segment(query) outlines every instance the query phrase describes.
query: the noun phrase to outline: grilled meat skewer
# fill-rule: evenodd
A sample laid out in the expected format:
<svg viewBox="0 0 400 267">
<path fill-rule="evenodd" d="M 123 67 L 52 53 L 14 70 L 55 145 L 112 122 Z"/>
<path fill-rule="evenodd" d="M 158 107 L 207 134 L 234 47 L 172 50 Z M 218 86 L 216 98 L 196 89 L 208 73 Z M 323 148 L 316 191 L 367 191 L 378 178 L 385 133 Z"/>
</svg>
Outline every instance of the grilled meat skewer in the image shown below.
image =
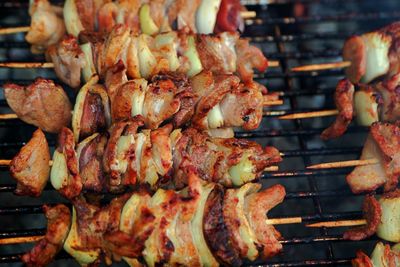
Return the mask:
<svg viewBox="0 0 400 267">
<path fill-rule="evenodd" d="M 133 266 L 141 265 L 138 259 L 141 256 L 148 266 L 152 266 L 162 263 L 174 265 L 197 266 L 240 265 L 244 259 L 254 260 L 259 257 L 266 258 L 276 254 L 283 248 L 279 242 L 280 234 L 274 227 L 265 223 L 267 218 L 266 213 L 275 206 L 283 201 L 286 192 L 282 186 L 277 185 L 257 193 L 261 186 L 257 184 L 248 184 L 236 189 L 226 189 L 215 183 L 204 184 L 194 172 L 188 169 L 188 187 L 180 191 L 165 190 L 159 189 L 152 197 L 144 191 L 126 195 L 112 200 L 110 204 L 104 207 L 88 203 L 81 197 L 73 200 L 72 224 L 63 248 L 82 265 L 91 264 L 99 264 L 103 256 L 108 263 L 123 259 Z M 40 253 L 40 249 L 36 245 L 32 252 L 27 255 L 32 255 Z M 59 245 L 63 244 L 60 239 Z"/>
<path fill-rule="evenodd" d="M 78 196 L 82 190 L 93 192 L 120 191 L 129 185 L 146 184 L 154 188 L 165 186 L 172 183 L 176 187 L 180 188 L 186 185 L 184 170 L 190 168 L 197 170 L 206 181 L 220 183 L 226 186 L 239 186 L 259 178 L 265 168 L 280 162 L 281 158 L 278 150 L 272 147 L 263 148 L 255 142 L 242 139 L 211 137 L 206 133 L 190 128 L 183 131 L 179 129 L 173 130 L 171 125 L 167 125 L 156 130 L 138 130 L 143 124 L 143 119 L 136 119 L 117 122 L 110 128 L 109 133 L 95 133 L 76 145 L 71 129 L 64 128 L 59 135 L 58 146 L 53 155 L 53 160 L 50 175 L 52 186 L 68 199 Z M 40 139 L 35 134 L 33 139 L 26 144 L 12 161 L 10 167 L 11 173 L 24 190 L 18 190 L 19 194 L 40 195 L 48 179 L 49 167 L 49 162 L 44 160 L 44 156 L 49 157 L 48 146 L 44 138 Z M 35 176 L 26 170 L 37 170 Z"/>
<path fill-rule="evenodd" d="M 378 237 L 391 242 L 400 242 L 400 189 L 395 190 L 395 191 L 383 194 L 377 201 L 374 196 L 368 195 L 364 198 L 363 211 L 367 224 L 363 226 L 354 228 L 349 230 L 344 233 L 344 238 L 351 240 L 362 240 L 367 238 L 376 233 Z"/>
<path fill-rule="evenodd" d="M 358 124 L 365 126 L 370 126 L 373 122 L 381 121 L 396 122 L 400 117 L 400 97 L 397 92 L 397 89 L 400 84 L 400 73 L 385 80 L 370 85 L 364 84 L 357 84 L 358 90 L 354 90 L 354 86 L 349 80 L 345 79 L 341 80 L 335 90 L 335 102 L 338 108 L 339 112 L 334 123 L 321 134 L 322 139 L 327 139 L 336 138 L 340 136 L 344 133 L 354 117 L 356 117 Z"/>
<path fill-rule="evenodd" d="M 72 127 L 77 141 L 99 131 L 105 131 L 113 121 L 130 118 L 140 114 L 144 117 L 146 127 L 154 129 L 166 121 L 172 121 L 175 127 L 181 127 L 190 123 L 195 127 L 201 129 L 211 129 L 231 127 L 241 127 L 247 130 L 257 129 L 262 120 L 263 104 L 265 88 L 254 82 L 245 84 L 239 83 L 239 79 L 232 75 L 214 75 L 210 72 L 203 72 L 188 80 L 186 76 L 174 73 L 167 73 L 154 76 L 149 82 L 143 79 L 127 80 L 124 65 L 120 62 L 114 68 L 109 71 L 104 85 L 98 84 L 98 79 L 95 75 L 80 91 L 77 96 L 72 119 Z M 61 88 L 49 80 L 37 79 L 33 84 L 23 88 L 15 84 L 5 84 L 5 97 L 11 108 L 18 114 L 20 119 L 50 132 L 59 132 L 62 127 L 69 127 L 71 119 L 71 105 L 65 93 Z"/>
<path fill-rule="evenodd" d="M 399 159 L 398 148 L 400 144 L 400 140 L 399 136 L 400 128 L 395 124 L 376 122 L 370 126 L 370 133 L 364 145 L 361 156 L 361 159 L 377 159 L 378 163 L 361 166 L 357 166 L 346 178 L 347 181 L 354 193 L 369 192 L 373 191 L 382 186 L 386 192 L 396 189 L 398 182 L 400 173 L 398 168 L 399 164 Z"/>
<path fill-rule="evenodd" d="M 29 13 L 31 17 L 31 24 L 26 39 L 32 46 L 32 51 L 38 53 L 45 51 L 47 47 L 60 41 L 65 32 L 77 37 L 81 31 L 110 32 L 113 26 L 120 23 L 126 25 L 134 34 L 144 33 L 152 35 L 161 32 L 184 28 L 195 33 L 211 34 L 215 32 L 243 30 L 244 24 L 240 12 L 245 10 L 238 0 L 220 0 L 206 1 L 202 0 L 190 1 L 186 0 L 180 1 L 143 1 L 121 0 L 116 1 L 74 0 L 66 0 L 63 8 L 51 5 L 48 0 L 35 0 L 30 3 Z"/>
<path fill-rule="evenodd" d="M 64 82 L 74 88 L 80 85 L 81 78 L 80 73 L 82 72 L 84 80 L 88 81 L 92 75 L 97 73 L 100 77 L 104 78 L 108 69 L 113 67 L 121 59 L 127 67 L 128 78 L 149 78 L 161 72 L 172 71 L 183 73 L 191 77 L 204 70 L 208 70 L 218 74 L 228 74 L 235 73 L 245 82 L 252 81 L 254 68 L 263 73 L 268 66 L 268 61 L 257 47 L 250 45 L 248 40 L 240 39 L 237 33 L 224 32 L 214 35 L 205 35 L 188 33 L 183 31 L 161 33 L 152 37 L 146 34 L 132 35 L 129 28 L 119 24 L 114 26 L 109 35 L 96 34 L 89 32 L 80 33 L 80 46 L 77 38 L 68 35 L 57 44 L 49 47 L 47 53 L 54 65 L 57 76 Z"/>
</svg>

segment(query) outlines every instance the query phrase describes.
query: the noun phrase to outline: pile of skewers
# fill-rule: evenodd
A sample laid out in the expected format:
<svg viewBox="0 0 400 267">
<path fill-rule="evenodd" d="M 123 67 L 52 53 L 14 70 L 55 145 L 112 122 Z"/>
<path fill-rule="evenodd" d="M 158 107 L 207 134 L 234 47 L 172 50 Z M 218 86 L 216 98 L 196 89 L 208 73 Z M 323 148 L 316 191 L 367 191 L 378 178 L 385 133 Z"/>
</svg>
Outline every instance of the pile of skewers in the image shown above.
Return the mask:
<svg viewBox="0 0 400 267">
<path fill-rule="evenodd" d="M 22 259 L 27 265 L 40 266 L 48 264 L 62 248 L 83 265 L 124 260 L 131 266 L 139 266 L 144 262 L 151 267 L 163 263 L 174 265 L 240 265 L 244 259 L 254 260 L 258 257 L 271 257 L 281 251 L 280 234 L 271 224 L 302 222 L 301 218 L 267 219 L 266 213 L 284 200 L 285 190 L 280 184 L 257 193 L 261 185 L 254 183 L 262 173 L 281 161 L 281 154 L 273 147 L 263 148 L 255 142 L 233 138 L 232 126 L 254 131 L 261 124 L 263 107 L 277 100 L 277 95 L 267 93 L 266 88 L 253 81 L 253 69 L 264 72 L 269 63 L 260 50 L 232 32 L 243 27 L 239 11 L 244 9 L 235 1 L 212 1 L 214 6 L 207 6 L 205 1 L 196 1 L 196 5 L 179 5 L 178 0 L 167 6 L 154 1 L 133 7 L 129 1 L 95 1 L 67 0 L 63 9 L 50 5 L 46 0 L 31 2 L 30 11 L 33 20 L 26 38 L 34 52 L 45 52 L 61 81 L 78 90 L 74 109 L 62 88 L 51 81 L 40 78 L 27 87 L 11 84 L 4 85 L 6 101 L 20 119 L 39 128 L 31 139 L 9 163 L 11 173 L 17 182 L 16 194 L 38 197 L 48 182 L 73 204 L 72 212 L 64 205 L 44 206 L 48 223 L 47 233 Z M 397 186 L 400 173 L 397 148 L 400 143 L 397 121 L 399 72 L 399 61 L 396 48 L 400 24 L 396 23 L 378 31 L 347 39 L 343 53 L 348 78 L 339 82 L 334 96 L 339 110 L 331 113 L 338 114 L 335 123 L 321 134 L 322 139 L 336 138 L 344 134 L 355 113 L 361 125 L 371 126 L 361 157 L 354 171 L 346 177 L 353 193 L 371 193 L 383 185 L 385 193 L 378 201 L 371 195 L 366 196 L 363 207 L 365 218 L 357 223 L 362 226 L 346 231 L 343 238 L 360 241 L 374 234 L 390 242 L 400 242 L 400 196 Z M 383 265 L 391 262 L 400 263 L 400 256 L 397 246 L 391 248 L 378 242 L 371 259 L 360 251 L 353 263 L 357 266 L 368 266 L 378 261 Z M 42 130 L 58 134 L 58 145 L 51 161 L 50 150 Z M 105 207 L 89 196 L 109 193 L 120 194 Z M 308 225 L 312 227 L 346 226 L 346 222 L 324 222 Z M 347 164 L 326 163 L 309 168 L 335 167 Z M 205 24 L 200 18 L 206 14 L 211 18 Z M 175 20 L 178 32 L 170 31 Z M 301 118 L 305 114 L 294 114 L 291 118 Z M 311 70 L 307 67 L 295 70 Z"/>
</svg>

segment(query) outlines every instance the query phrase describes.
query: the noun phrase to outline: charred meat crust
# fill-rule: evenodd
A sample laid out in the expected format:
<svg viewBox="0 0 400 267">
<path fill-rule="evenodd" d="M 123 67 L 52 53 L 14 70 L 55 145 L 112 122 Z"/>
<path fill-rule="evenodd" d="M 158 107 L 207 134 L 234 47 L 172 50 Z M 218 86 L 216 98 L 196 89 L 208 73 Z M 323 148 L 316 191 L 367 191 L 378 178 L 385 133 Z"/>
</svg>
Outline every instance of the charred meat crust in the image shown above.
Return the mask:
<svg viewBox="0 0 400 267">
<path fill-rule="evenodd" d="M 374 196 L 369 195 L 365 197 L 363 205 L 363 210 L 364 216 L 367 221 L 367 224 L 363 226 L 354 228 L 347 231 L 343 234 L 344 239 L 353 240 L 362 240 L 367 238 L 373 235 L 376 231 L 380 222 L 382 211 L 381 207 L 379 203 Z"/>
<path fill-rule="evenodd" d="M 326 129 L 325 129 L 321 135 L 321 138 L 325 140 L 338 137 L 344 134 L 348 126 L 351 122 L 353 118 L 354 106 L 353 108 L 354 86 L 348 79 L 341 79 L 338 84 L 335 91 L 335 103 L 339 111 L 339 112 L 334 123 Z"/>
<path fill-rule="evenodd" d="M 81 130 L 80 132 L 81 138 L 87 137 L 93 133 L 105 130 L 107 125 L 105 114 L 105 110 L 101 96 L 99 94 L 88 92 L 85 98 L 84 103 L 82 116 L 81 121 Z"/>
<path fill-rule="evenodd" d="M 106 135 L 98 135 L 83 147 L 79 156 L 79 172 L 81 176 L 83 183 L 83 189 L 96 192 L 101 192 L 105 185 L 106 179 L 102 165 L 103 158 L 105 147 L 107 140 Z"/>
<path fill-rule="evenodd" d="M 50 171 L 49 161 L 50 159 L 50 153 L 47 141 L 42 131 L 38 128 L 34 133 L 31 139 L 18 153 L 13 159 L 10 164 L 10 172 L 13 178 L 17 180 L 17 186 L 15 193 L 19 195 L 39 196 L 42 192 L 48 180 Z"/>
<path fill-rule="evenodd" d="M 204 233 L 208 246 L 220 263 L 225 265 L 232 266 L 238 266 L 242 265 L 242 261 L 240 257 L 239 253 L 233 245 L 230 236 L 229 231 L 225 224 L 223 214 L 223 208 L 224 190 L 222 186 L 218 185 L 210 194 L 207 200 L 204 212 L 203 225 L 203 229 Z"/>
<path fill-rule="evenodd" d="M 64 127 L 68 126 L 71 121 L 71 114 L 72 106 L 66 94 L 63 89 L 52 81 L 41 78 L 37 78 L 33 83 L 27 86 L 20 86 L 16 84 L 8 83 L 3 86 L 6 100 L 10 107 L 17 115 L 20 119 L 27 123 L 32 124 L 40 128 L 44 131 L 52 133 L 57 133 Z"/>
<path fill-rule="evenodd" d="M 48 221 L 47 229 L 45 237 L 36 244 L 31 251 L 23 255 L 21 259 L 27 266 L 45 266 L 53 260 L 56 255 L 61 249 L 64 242 L 67 236 L 71 222 L 71 215 L 70 210 L 64 204 L 59 204 L 53 207 L 43 206 L 46 217 Z"/>
<path fill-rule="evenodd" d="M 79 195 L 82 189 L 82 181 L 81 177 L 79 173 L 77 156 L 75 151 L 75 147 L 74 136 L 71 130 L 65 127 L 61 131 L 58 138 L 58 144 L 57 151 L 64 154 L 66 159 L 67 167 L 69 174 L 68 184 L 64 186 L 59 190 L 62 195 L 69 199 L 71 199 Z"/>
<path fill-rule="evenodd" d="M 370 258 L 363 252 L 361 251 L 357 251 L 356 258 L 351 261 L 353 267 L 373 267 L 373 265 Z"/>
</svg>

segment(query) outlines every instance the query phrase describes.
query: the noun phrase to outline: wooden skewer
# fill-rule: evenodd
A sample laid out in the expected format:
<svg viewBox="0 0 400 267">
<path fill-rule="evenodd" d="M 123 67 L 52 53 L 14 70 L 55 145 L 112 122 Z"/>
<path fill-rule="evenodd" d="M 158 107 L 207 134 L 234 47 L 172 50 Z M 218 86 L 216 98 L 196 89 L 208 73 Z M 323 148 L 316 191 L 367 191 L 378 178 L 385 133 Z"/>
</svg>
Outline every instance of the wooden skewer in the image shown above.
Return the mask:
<svg viewBox="0 0 400 267">
<path fill-rule="evenodd" d="M 28 32 L 30 28 L 29 26 L 24 26 L 20 27 L 16 27 L 4 28 L 0 29 L 0 35 L 13 34 L 15 33 Z"/>
<path fill-rule="evenodd" d="M 26 243 L 35 242 L 43 238 L 45 236 L 41 235 L 38 235 L 40 236 L 35 236 L 19 237 L 15 237 L 0 239 L 0 245 L 6 245 L 17 244 Z"/>
<path fill-rule="evenodd" d="M 6 160 L 2 159 L 4 160 L 0 160 L 0 166 L 8 166 L 10 165 L 12 160 Z M 49 166 L 52 166 L 53 162 L 51 159 L 49 162 Z"/>
<path fill-rule="evenodd" d="M 267 172 L 277 171 L 279 170 L 279 166 L 269 166 L 271 167 L 267 167 L 263 170 Z M 9 166 L 11 164 L 11 160 L 2 159 L 1 161 L 0 159 L 0 166 Z M 53 163 L 51 159 L 49 162 L 49 166 L 52 166 Z"/>
<path fill-rule="evenodd" d="M 306 227 L 310 227 L 314 228 L 321 227 L 325 227 L 332 228 L 337 227 L 356 226 L 363 225 L 367 223 L 365 219 L 361 219 L 357 220 L 347 220 L 333 221 L 314 223 L 306 225 Z"/>
<path fill-rule="evenodd" d="M 15 114 L 0 114 L 0 120 L 5 120 L 18 119 L 18 116 Z"/>
<path fill-rule="evenodd" d="M 356 220 L 349 220 L 331 221 L 314 223 L 305 225 L 308 227 L 313 228 L 328 227 L 328 228 L 341 227 L 356 226 L 363 225 L 367 223 L 365 219 L 360 219 Z M 0 239 L 0 245 L 4 245 L 17 244 L 33 242 L 37 241 L 43 238 L 45 236 L 40 235 L 38 236 L 16 237 L 6 238 Z M 265 224 L 274 225 L 291 224 L 295 224 L 302 223 L 302 217 L 291 217 L 289 218 L 279 218 L 267 219 Z"/>
<path fill-rule="evenodd" d="M 268 61 L 268 67 L 279 67 L 280 66 L 279 61 Z"/>
<path fill-rule="evenodd" d="M 292 68 L 291 71 L 296 72 L 304 72 L 315 71 L 331 69 L 340 68 L 345 68 L 350 66 L 352 62 L 348 61 L 341 61 L 343 62 L 326 63 L 320 64 L 316 64 L 300 66 Z"/>
<path fill-rule="evenodd" d="M 277 166 L 269 166 L 271 167 L 267 167 L 263 170 L 266 172 L 278 171 L 279 169 L 279 167 Z"/>
<path fill-rule="evenodd" d="M 277 99 L 279 100 L 272 100 L 264 99 L 263 106 L 274 106 L 281 105 L 283 104 L 283 100 Z"/>
<path fill-rule="evenodd" d="M 257 14 L 256 13 L 255 11 L 241 11 L 240 14 L 243 19 L 248 19 L 255 18 Z"/>
<path fill-rule="evenodd" d="M 322 117 L 329 116 L 333 116 L 338 114 L 338 110 L 324 110 L 320 111 L 315 111 L 309 112 L 297 113 L 280 116 L 277 118 L 284 120 L 303 119 L 307 118 Z"/>
<path fill-rule="evenodd" d="M 357 166 L 370 165 L 377 164 L 379 163 L 378 159 L 372 158 L 371 159 L 361 160 L 353 160 L 336 162 L 332 162 L 319 164 L 308 166 L 307 169 L 317 169 L 334 168 L 338 168 L 353 167 Z"/>
<path fill-rule="evenodd" d="M 0 62 L 0 67 L 5 68 L 54 68 L 54 64 L 51 62 Z M 279 62 L 277 61 L 269 61 L 269 67 L 279 67 Z"/>
<path fill-rule="evenodd" d="M 0 65 L 0 67 L 7 68 L 54 68 L 54 64 L 50 62 L 9 62 L 1 62 Z"/>
</svg>

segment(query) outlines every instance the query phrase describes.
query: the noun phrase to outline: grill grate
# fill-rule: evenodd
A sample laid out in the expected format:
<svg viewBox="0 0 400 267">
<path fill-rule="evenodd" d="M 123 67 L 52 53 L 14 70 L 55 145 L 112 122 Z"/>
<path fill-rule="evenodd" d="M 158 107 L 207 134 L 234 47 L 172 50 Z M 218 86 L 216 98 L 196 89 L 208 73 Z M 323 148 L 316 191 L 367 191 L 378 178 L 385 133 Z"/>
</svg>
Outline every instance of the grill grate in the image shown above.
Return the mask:
<svg viewBox="0 0 400 267">
<path fill-rule="evenodd" d="M 265 111 L 262 127 L 254 132 L 236 132 L 237 137 L 253 139 L 264 145 L 268 144 L 276 146 L 285 156 L 278 172 L 264 173 L 261 180 L 264 186 L 280 183 L 287 187 L 286 201 L 271 212 L 270 217 L 289 217 L 302 216 L 303 224 L 283 225 L 276 226 L 284 237 L 284 253 L 266 262 L 259 261 L 250 264 L 260 266 L 288 266 L 349 265 L 358 248 L 370 252 L 377 239 L 373 237 L 362 242 L 351 242 L 342 239 L 343 228 L 335 229 L 306 229 L 305 224 L 316 221 L 360 218 L 362 196 L 354 196 L 346 185 L 344 177 L 352 169 L 307 170 L 306 166 L 315 163 L 337 160 L 356 159 L 360 153 L 367 130 L 366 128 L 352 125 L 347 134 L 338 140 L 323 142 L 319 139 L 319 133 L 332 121 L 330 117 L 291 121 L 280 121 L 275 117 L 290 113 L 333 108 L 332 94 L 336 83 L 343 74 L 343 70 L 334 70 L 306 73 L 291 73 L 290 68 L 297 65 L 340 60 L 341 48 L 344 39 L 353 34 L 375 29 L 400 18 L 399 5 L 398 0 L 384 0 L 377 5 L 376 0 L 281 0 L 269 1 L 270 5 L 266 6 L 264 0 L 244 0 L 249 9 L 257 12 L 258 18 L 246 21 L 247 26 L 244 35 L 257 45 L 261 47 L 268 58 L 280 61 L 280 67 L 268 70 L 265 74 L 257 74 L 255 79 L 268 86 L 270 91 L 282 92 L 281 96 L 284 100 L 284 105 Z M 0 238 L 32 236 L 44 234 L 45 222 L 41 208 L 42 204 L 65 202 L 50 186 L 46 187 L 43 196 L 39 199 L 14 196 L 15 183 L 10 179 L 7 168 L 1 167 L 0 190 Z M 16 120 L 0 121 L 0 159 L 10 159 L 31 135 L 34 128 Z M 31 55 L 22 34 L 7 36 L 0 36 L 0 61 L 43 61 L 44 57 Z M 0 6 L 0 27 L 28 25 L 27 1 L 1 1 Z M 55 78 L 51 70 L 22 70 L 0 69 L 0 85 L 9 80 L 27 85 L 37 76 Z M 28 243 L 23 245 L 0 245 L 0 264 L 19 264 L 19 255 L 31 247 Z M 66 253 L 59 253 L 55 265 L 71 266 L 72 262 Z M 10 111 L 0 91 L 0 112 L 5 113 Z M 50 145 L 54 148 L 55 136 L 48 135 Z"/>
</svg>

